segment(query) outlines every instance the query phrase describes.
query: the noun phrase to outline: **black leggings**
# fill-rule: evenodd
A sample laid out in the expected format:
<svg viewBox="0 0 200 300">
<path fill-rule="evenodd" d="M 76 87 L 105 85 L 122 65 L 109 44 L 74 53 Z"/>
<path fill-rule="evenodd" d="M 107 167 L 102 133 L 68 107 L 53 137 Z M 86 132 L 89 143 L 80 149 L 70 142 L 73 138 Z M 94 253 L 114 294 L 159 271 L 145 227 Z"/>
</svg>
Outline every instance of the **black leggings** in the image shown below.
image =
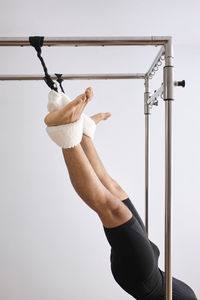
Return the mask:
<svg viewBox="0 0 200 300">
<path fill-rule="evenodd" d="M 157 246 L 149 240 L 145 230 L 145 226 L 138 213 L 131 201 L 128 198 L 122 201 L 130 210 L 133 214 L 132 218 L 122 225 L 112 228 L 108 228 L 104 227 L 105 234 L 111 246 L 111 268 L 113 276 L 119 285 L 128 293 L 138 300 L 165 300 L 165 272 L 159 269 L 158 264 L 158 260 L 160 252 Z M 173 277 L 172 276 L 173 288 L 173 300 L 198 300 L 191 288 L 183 282 Z"/>
</svg>

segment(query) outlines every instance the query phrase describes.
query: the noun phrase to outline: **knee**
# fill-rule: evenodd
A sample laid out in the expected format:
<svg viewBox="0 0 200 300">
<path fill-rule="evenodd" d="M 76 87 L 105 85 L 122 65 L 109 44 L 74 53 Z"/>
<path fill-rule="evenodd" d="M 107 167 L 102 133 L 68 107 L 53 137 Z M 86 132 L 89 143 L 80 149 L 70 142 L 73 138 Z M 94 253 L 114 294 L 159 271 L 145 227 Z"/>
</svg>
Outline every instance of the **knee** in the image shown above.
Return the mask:
<svg viewBox="0 0 200 300">
<path fill-rule="evenodd" d="M 117 198 L 115 196 L 111 196 L 107 198 L 105 197 L 104 201 L 98 202 L 97 206 L 96 207 L 96 211 L 99 212 L 97 213 L 102 215 L 104 214 L 108 215 L 108 214 L 112 215 L 116 215 L 120 214 L 122 206 L 122 202 Z"/>
<path fill-rule="evenodd" d="M 124 223 L 132 217 L 132 214 L 130 210 L 118 199 L 116 200 L 119 200 L 114 202 L 110 201 L 109 201 L 103 206 L 97 212 L 102 222 L 105 227 L 110 228 L 118 226 Z"/>
</svg>

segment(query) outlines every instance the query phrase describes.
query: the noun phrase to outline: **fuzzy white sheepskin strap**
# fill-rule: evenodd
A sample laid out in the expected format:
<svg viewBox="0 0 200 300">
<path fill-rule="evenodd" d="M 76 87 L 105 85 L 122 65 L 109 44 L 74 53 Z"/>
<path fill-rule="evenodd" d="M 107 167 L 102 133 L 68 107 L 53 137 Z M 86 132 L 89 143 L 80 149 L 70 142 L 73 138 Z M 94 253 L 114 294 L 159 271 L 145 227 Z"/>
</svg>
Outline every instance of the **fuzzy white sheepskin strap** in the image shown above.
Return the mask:
<svg viewBox="0 0 200 300">
<path fill-rule="evenodd" d="M 63 125 L 46 127 L 46 130 L 50 138 L 59 146 L 63 148 L 70 148 L 74 147 L 80 143 L 82 139 L 83 127 L 83 115 L 81 115 L 81 117 L 76 121 L 75 122 Z"/>
<path fill-rule="evenodd" d="M 48 98 L 48 103 L 47 107 L 49 112 L 51 112 L 58 109 L 61 109 L 70 102 L 71 102 L 71 100 L 67 95 L 62 92 L 57 92 L 53 90 L 52 89 L 49 93 Z M 94 139 L 94 136 L 96 128 L 96 123 L 89 117 L 83 113 L 82 115 L 84 116 L 83 127 L 83 133 L 88 136 Z"/>
<path fill-rule="evenodd" d="M 84 116 L 83 131 L 84 134 L 92 138 L 93 140 L 94 138 L 94 136 L 96 128 L 96 124 L 93 120 L 93 119 L 84 114 L 83 114 Z"/>
<path fill-rule="evenodd" d="M 71 100 L 68 96 L 61 92 L 57 92 L 53 90 L 51 90 L 48 95 L 48 103 L 47 108 L 49 112 L 51 112 L 55 110 L 61 109 L 67 105 Z"/>
</svg>

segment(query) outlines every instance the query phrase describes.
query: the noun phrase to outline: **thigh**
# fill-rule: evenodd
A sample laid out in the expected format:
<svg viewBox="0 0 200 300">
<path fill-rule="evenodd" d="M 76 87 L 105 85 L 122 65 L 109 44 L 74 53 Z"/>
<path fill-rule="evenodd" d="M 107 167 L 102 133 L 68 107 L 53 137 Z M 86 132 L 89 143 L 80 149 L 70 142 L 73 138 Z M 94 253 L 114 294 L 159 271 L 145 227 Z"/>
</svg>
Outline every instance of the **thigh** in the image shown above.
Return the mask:
<svg viewBox="0 0 200 300">
<path fill-rule="evenodd" d="M 133 215 L 132 218 L 125 223 L 119 226 L 112 228 L 108 228 L 104 227 L 105 234 L 111 246 L 113 255 L 117 258 L 120 263 L 127 264 L 133 269 L 135 275 L 138 279 L 142 280 L 148 277 L 148 276 L 152 271 L 154 267 L 156 262 L 151 244 L 146 234 L 142 229 L 136 218 Z"/>
<path fill-rule="evenodd" d="M 153 285 L 158 279 L 158 271 L 157 262 L 155 258 L 154 252 L 150 242 L 145 232 L 144 232 L 136 218 L 133 216 L 130 220 L 123 224 L 114 228 L 104 228 L 105 233 L 109 243 L 110 243 L 112 249 L 111 254 L 111 267 L 113 275 L 115 279 L 122 288 L 130 294 L 138 298 L 148 293 L 153 289 Z"/>
<path fill-rule="evenodd" d="M 129 209 L 132 213 L 135 218 L 136 218 L 142 229 L 145 234 L 146 234 L 146 231 L 145 226 L 138 212 L 130 199 L 131 198 L 126 198 L 128 199 L 123 200 L 123 202 Z M 160 255 L 160 251 L 158 247 L 149 239 L 151 245 L 153 250 L 156 261 L 158 262 L 158 259 Z"/>
</svg>

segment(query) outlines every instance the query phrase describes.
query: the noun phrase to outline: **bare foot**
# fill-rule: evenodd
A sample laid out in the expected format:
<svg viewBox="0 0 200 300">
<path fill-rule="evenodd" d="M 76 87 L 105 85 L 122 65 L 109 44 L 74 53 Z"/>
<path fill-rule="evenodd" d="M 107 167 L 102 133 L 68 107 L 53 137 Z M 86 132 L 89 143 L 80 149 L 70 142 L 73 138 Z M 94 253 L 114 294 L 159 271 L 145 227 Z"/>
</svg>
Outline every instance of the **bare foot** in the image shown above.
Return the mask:
<svg viewBox="0 0 200 300">
<path fill-rule="evenodd" d="M 106 113 L 99 113 L 92 116 L 91 117 L 96 124 L 97 124 L 101 121 L 103 120 L 107 120 L 111 115 L 112 114 L 108 112 Z"/>
<path fill-rule="evenodd" d="M 59 110 L 54 111 L 46 115 L 44 121 L 47 126 L 55 126 L 62 125 L 75 122 L 79 119 L 85 107 L 92 98 L 93 97 L 93 93 L 92 88 L 86 88 L 85 93 L 80 95 L 74 100 L 69 103 L 63 108 Z"/>
</svg>

